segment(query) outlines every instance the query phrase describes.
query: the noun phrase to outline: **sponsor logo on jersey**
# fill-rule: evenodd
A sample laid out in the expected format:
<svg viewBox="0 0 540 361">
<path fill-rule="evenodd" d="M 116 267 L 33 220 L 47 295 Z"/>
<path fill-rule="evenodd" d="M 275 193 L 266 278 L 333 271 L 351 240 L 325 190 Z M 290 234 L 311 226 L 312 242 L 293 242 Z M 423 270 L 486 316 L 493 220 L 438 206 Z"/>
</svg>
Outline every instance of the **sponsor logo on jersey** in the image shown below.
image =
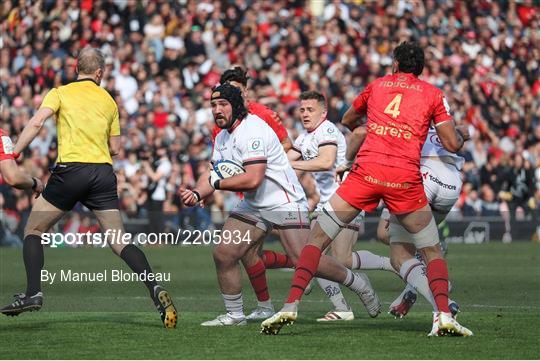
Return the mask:
<svg viewBox="0 0 540 361">
<path fill-rule="evenodd" d="M 439 135 L 434 134 L 430 136 L 430 139 L 431 143 L 436 144 L 440 146 L 442 146 L 442 145 L 438 136 Z"/>
<path fill-rule="evenodd" d="M 298 221 L 298 219 L 297 214 L 294 213 L 289 211 L 287 214 L 283 219 L 285 222 Z"/>
<path fill-rule="evenodd" d="M 263 139 L 261 138 L 253 138 L 248 140 L 247 153 L 250 157 L 263 156 L 265 155 L 264 144 Z"/>
<path fill-rule="evenodd" d="M 260 146 L 261 144 L 260 140 L 257 139 L 252 142 L 252 146 L 251 146 L 253 150 L 257 150 Z"/>
<path fill-rule="evenodd" d="M 456 185 L 453 185 L 445 183 L 440 180 L 436 177 L 426 172 L 429 176 L 429 178 L 432 182 L 436 183 L 440 186 L 446 189 L 452 190 L 456 190 L 457 189 Z M 425 175 L 424 178 L 426 179 Z"/>
<path fill-rule="evenodd" d="M 416 90 L 417 91 L 422 91 L 422 87 L 418 84 L 410 84 L 399 79 L 396 81 L 382 81 L 380 84 L 381 87 L 396 87 L 400 88 Z"/>
<path fill-rule="evenodd" d="M 217 146 L 216 149 L 218 152 L 222 153 L 227 150 L 227 146 L 223 146 L 221 147 Z"/>
<path fill-rule="evenodd" d="M 383 181 L 373 177 L 369 175 L 364 176 L 364 180 L 373 184 L 379 185 L 390 188 L 397 189 L 406 189 L 410 188 L 410 183 L 406 182 L 402 183 L 397 182 L 393 182 Z"/>
<path fill-rule="evenodd" d="M 412 137 L 412 132 L 389 125 L 385 126 L 374 123 L 370 123 L 368 126 L 368 131 L 380 136 L 388 136 L 396 138 L 402 138 L 409 141 Z"/>
</svg>

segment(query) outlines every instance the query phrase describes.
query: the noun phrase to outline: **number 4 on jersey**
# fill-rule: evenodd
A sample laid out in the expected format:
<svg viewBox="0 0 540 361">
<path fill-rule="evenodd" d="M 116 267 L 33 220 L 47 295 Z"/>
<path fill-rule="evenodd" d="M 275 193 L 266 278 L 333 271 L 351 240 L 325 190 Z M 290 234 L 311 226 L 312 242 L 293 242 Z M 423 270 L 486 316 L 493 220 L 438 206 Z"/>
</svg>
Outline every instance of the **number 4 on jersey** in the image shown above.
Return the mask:
<svg viewBox="0 0 540 361">
<path fill-rule="evenodd" d="M 395 120 L 400 113 L 399 109 L 402 98 L 402 94 L 397 94 L 393 99 L 387 106 L 384 111 L 385 114 L 390 114 Z"/>
</svg>

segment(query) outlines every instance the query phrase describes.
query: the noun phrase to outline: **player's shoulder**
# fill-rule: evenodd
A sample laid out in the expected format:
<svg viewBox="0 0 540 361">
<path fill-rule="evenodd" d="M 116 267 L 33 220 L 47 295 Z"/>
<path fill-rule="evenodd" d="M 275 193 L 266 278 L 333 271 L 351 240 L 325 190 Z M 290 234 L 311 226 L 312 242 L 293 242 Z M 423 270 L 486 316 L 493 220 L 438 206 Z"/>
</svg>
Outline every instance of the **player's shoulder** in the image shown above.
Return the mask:
<svg viewBox="0 0 540 361">
<path fill-rule="evenodd" d="M 318 126 L 314 133 L 318 136 L 335 136 L 335 137 L 339 136 L 340 132 L 338 128 L 335 124 L 328 120 L 324 120 L 319 127 Z"/>
<path fill-rule="evenodd" d="M 322 126 L 318 127 L 322 130 L 321 131 L 332 133 L 335 132 L 339 132 L 339 130 L 337 126 L 331 121 L 327 119 L 320 125 Z"/>
<path fill-rule="evenodd" d="M 263 120 L 268 123 L 281 123 L 278 115 L 275 111 L 263 104 L 254 102 L 249 102 L 247 108 L 249 113 L 254 114 L 258 116 Z"/>
<path fill-rule="evenodd" d="M 251 113 L 248 113 L 248 114 L 242 123 L 243 127 L 242 128 L 246 130 L 257 132 L 258 131 L 262 132 L 268 129 L 272 130 L 271 129 L 267 124 L 259 115 Z"/>
<path fill-rule="evenodd" d="M 58 90 L 62 92 L 66 91 L 70 91 L 73 87 L 77 87 L 81 84 L 85 84 L 86 82 L 91 83 L 96 86 L 94 88 L 95 90 L 94 96 L 88 95 L 95 101 L 93 102 L 99 101 L 99 105 L 107 104 L 113 108 L 117 108 L 116 102 L 111 94 L 106 89 L 102 87 L 91 79 L 83 79 L 81 80 L 76 80 L 68 84 L 59 87 Z M 97 93 L 97 98 L 95 95 Z"/>
<path fill-rule="evenodd" d="M 105 100 L 109 103 L 112 107 L 117 108 L 117 106 L 116 102 L 111 94 L 104 88 L 100 86 L 98 86 L 98 92 L 100 92 Z"/>
<path fill-rule="evenodd" d="M 259 113 L 265 114 L 268 113 L 272 113 L 274 112 L 270 108 L 263 104 L 255 102 L 249 102 L 247 108 L 249 113 L 251 113 L 256 115 Z"/>
</svg>

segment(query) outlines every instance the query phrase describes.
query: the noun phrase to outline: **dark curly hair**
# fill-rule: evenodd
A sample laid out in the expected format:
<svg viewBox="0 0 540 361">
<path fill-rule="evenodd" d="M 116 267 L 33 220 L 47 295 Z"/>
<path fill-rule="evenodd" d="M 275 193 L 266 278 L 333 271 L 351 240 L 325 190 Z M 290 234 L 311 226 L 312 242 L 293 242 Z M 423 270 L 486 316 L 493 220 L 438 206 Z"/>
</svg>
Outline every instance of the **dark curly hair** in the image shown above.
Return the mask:
<svg viewBox="0 0 540 361">
<path fill-rule="evenodd" d="M 231 69 L 226 70 L 221 76 L 220 81 L 221 84 L 232 81 L 237 82 L 243 85 L 243 86 L 247 86 L 247 83 L 249 78 L 247 74 L 247 70 L 245 70 L 242 68 L 237 66 Z"/>
<path fill-rule="evenodd" d="M 411 73 L 417 76 L 421 74 L 423 70 L 425 61 L 424 56 L 424 51 L 417 43 L 413 42 L 403 42 L 395 48 L 393 54 L 394 60 L 396 60 L 398 64 L 398 72 Z"/>
</svg>

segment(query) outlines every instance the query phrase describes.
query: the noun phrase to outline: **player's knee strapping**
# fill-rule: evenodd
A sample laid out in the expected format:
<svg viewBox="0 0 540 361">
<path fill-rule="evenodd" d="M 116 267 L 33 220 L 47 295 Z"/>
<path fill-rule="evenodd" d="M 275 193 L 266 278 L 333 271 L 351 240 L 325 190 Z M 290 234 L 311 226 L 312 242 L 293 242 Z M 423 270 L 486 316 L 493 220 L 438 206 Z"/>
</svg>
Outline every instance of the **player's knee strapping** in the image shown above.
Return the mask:
<svg viewBox="0 0 540 361">
<path fill-rule="evenodd" d="M 419 232 L 413 234 L 407 231 L 404 227 L 399 224 L 391 222 L 389 228 L 389 235 L 391 243 L 413 243 L 418 249 L 426 247 L 434 246 L 439 243 L 439 236 L 437 226 L 434 219 L 432 218 L 428 225 L 423 229 Z"/>
<path fill-rule="evenodd" d="M 335 212 L 328 201 L 324 206 L 322 210 L 317 219 L 317 221 L 322 229 L 333 241 L 345 225 L 337 216 Z"/>
</svg>

